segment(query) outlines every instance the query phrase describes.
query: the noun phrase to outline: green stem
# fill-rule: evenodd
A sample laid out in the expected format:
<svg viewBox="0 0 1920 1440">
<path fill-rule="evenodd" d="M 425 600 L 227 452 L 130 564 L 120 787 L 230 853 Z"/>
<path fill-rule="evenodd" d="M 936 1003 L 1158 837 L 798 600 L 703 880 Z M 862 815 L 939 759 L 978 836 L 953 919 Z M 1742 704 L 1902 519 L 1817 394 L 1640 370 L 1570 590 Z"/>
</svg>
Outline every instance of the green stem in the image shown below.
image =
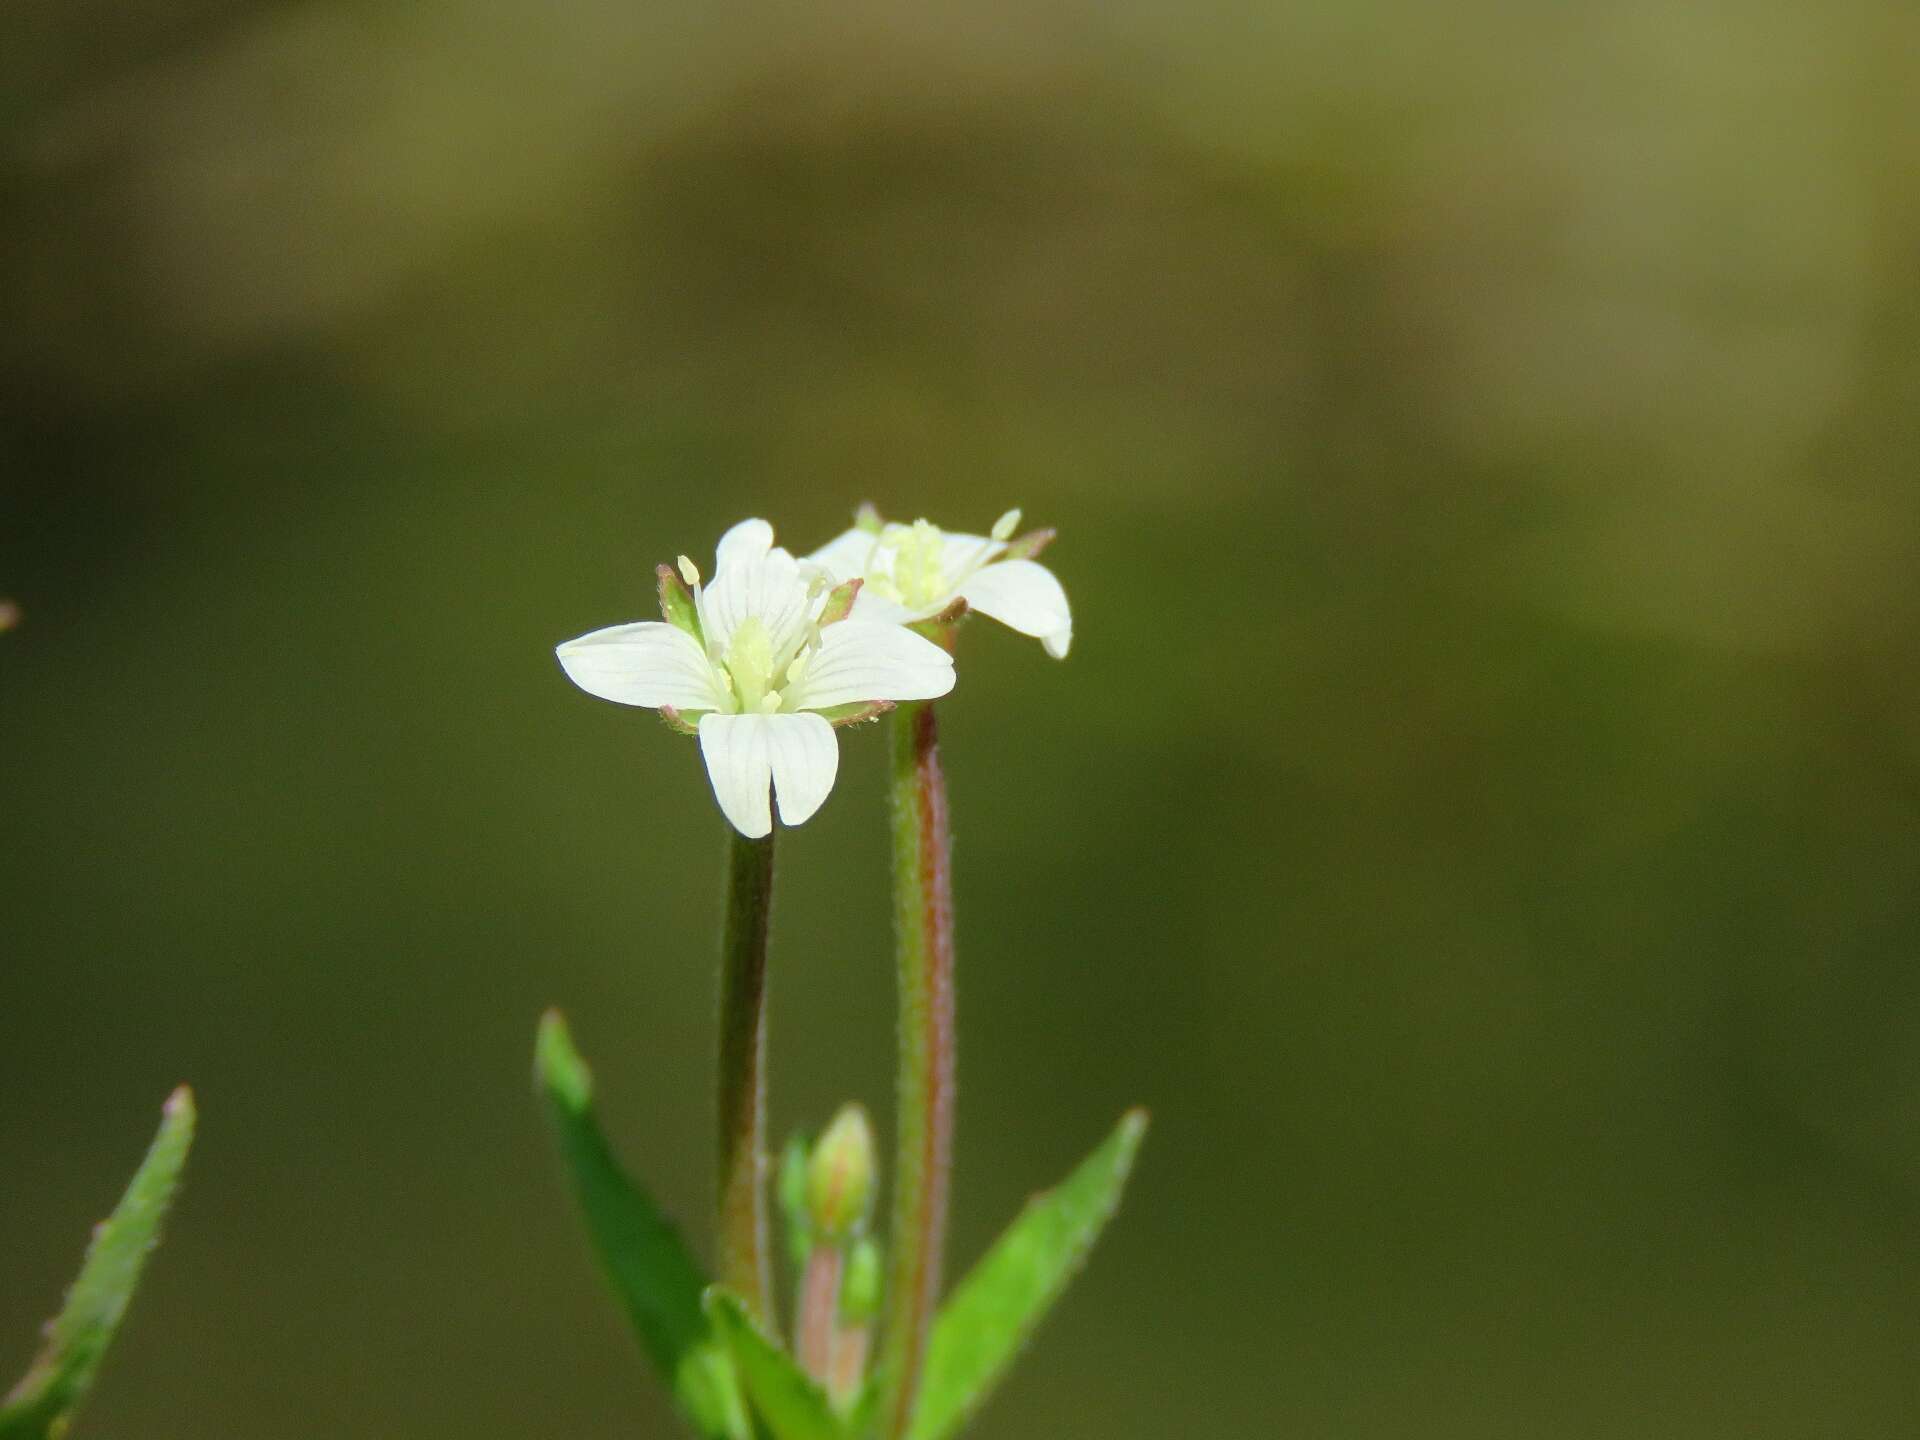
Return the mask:
<svg viewBox="0 0 1920 1440">
<path fill-rule="evenodd" d="M 940 1286 L 953 1136 L 955 1057 L 953 924 L 948 807 L 932 704 L 901 705 L 892 721 L 891 792 L 899 1014 L 897 1139 L 886 1326 L 880 1366 L 887 1380 L 881 1411 L 883 1435 L 899 1440 L 909 1429 Z"/>
<path fill-rule="evenodd" d="M 732 831 L 726 919 L 723 940 L 719 1058 L 718 1277 L 721 1284 L 738 1295 L 763 1327 L 773 1324 L 769 1231 L 766 1196 L 765 1093 L 767 943 L 773 884 L 773 834 L 753 840 Z"/>
</svg>

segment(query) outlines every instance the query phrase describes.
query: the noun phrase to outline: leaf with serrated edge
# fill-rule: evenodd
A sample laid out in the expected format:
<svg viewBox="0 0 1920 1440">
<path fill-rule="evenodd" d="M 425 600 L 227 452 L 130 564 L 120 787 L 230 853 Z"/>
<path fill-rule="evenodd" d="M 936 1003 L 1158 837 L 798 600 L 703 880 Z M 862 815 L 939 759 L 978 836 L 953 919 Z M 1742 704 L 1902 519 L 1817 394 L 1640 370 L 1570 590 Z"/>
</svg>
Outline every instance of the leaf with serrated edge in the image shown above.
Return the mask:
<svg viewBox="0 0 1920 1440">
<path fill-rule="evenodd" d="M 848 1434 L 833 1411 L 824 1389 L 758 1329 L 738 1297 L 716 1287 L 707 1291 L 706 1311 L 717 1335 L 727 1345 L 739 1377 L 758 1415 L 777 1440 L 848 1440 Z"/>
<path fill-rule="evenodd" d="M 87 1393 L 133 1295 L 147 1257 L 158 1243 L 160 1226 L 175 1195 L 192 1142 L 196 1115 L 191 1092 L 183 1085 L 167 1100 L 159 1130 L 143 1161 L 111 1216 L 96 1228 L 80 1272 L 60 1312 L 47 1328 L 46 1346 L 23 1379 L 0 1404 L 0 1440 L 44 1440 L 64 1434 L 74 1411 Z"/>
<path fill-rule="evenodd" d="M 932 1333 L 909 1440 L 945 1440 L 983 1404 L 1043 1316 L 1061 1294 L 1114 1213 L 1148 1123 L 1145 1111 L 1129 1111 L 1109 1138 L 1057 1187 L 1033 1197 L 1021 1214 L 954 1291 L 938 1317 Z"/>
<path fill-rule="evenodd" d="M 592 1078 L 557 1010 L 542 1017 L 537 1042 L 537 1081 L 549 1104 L 574 1191 L 601 1266 L 647 1352 L 663 1374 L 684 1414 L 708 1440 L 749 1440 L 752 1434 L 730 1363 L 713 1336 L 700 1302 L 707 1282 L 676 1229 L 618 1165 L 599 1127 L 592 1106 Z"/>
</svg>

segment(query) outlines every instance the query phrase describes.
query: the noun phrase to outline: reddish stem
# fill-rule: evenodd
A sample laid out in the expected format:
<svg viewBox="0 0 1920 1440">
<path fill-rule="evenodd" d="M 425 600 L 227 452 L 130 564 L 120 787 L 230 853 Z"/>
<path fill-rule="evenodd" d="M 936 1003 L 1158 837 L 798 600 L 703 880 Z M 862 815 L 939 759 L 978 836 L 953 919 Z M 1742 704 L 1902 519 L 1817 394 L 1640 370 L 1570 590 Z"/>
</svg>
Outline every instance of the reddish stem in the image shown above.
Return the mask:
<svg viewBox="0 0 1920 1440">
<path fill-rule="evenodd" d="M 892 767 L 894 879 L 900 1022 L 897 1136 L 886 1327 L 881 1365 L 887 1379 L 881 1414 L 884 1434 L 899 1440 L 909 1429 L 940 1289 L 953 1138 L 955 1062 L 954 951 L 949 817 L 934 708 L 928 702 L 902 706 L 894 717 Z"/>
<path fill-rule="evenodd" d="M 824 1241 L 811 1250 L 805 1267 L 796 1322 L 796 1353 L 803 1370 L 825 1385 L 831 1376 L 843 1257 L 839 1245 Z"/>
</svg>

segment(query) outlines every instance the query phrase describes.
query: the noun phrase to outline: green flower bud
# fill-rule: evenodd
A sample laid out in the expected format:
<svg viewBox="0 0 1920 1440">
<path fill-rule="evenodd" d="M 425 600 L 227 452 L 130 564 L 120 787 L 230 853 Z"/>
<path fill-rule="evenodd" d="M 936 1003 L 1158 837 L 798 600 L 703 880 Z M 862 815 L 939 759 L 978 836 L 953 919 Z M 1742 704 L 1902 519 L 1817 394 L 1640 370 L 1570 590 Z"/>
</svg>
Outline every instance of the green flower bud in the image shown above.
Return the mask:
<svg viewBox="0 0 1920 1440">
<path fill-rule="evenodd" d="M 812 1149 L 807 1172 L 807 1208 L 814 1232 L 823 1242 L 836 1242 L 863 1231 L 872 1207 L 876 1187 L 874 1138 L 865 1110 L 855 1102 L 843 1106 Z"/>
<path fill-rule="evenodd" d="M 843 1275 L 840 1297 L 840 1318 L 843 1324 L 856 1326 L 868 1324 L 878 1312 L 882 1288 L 882 1259 L 879 1245 L 871 1237 L 861 1237 L 849 1250 Z"/>
<path fill-rule="evenodd" d="M 785 1224 L 785 1233 L 789 1259 L 796 1269 L 805 1267 L 811 1248 L 806 1209 L 807 1172 L 810 1146 L 804 1134 L 796 1133 L 789 1137 L 780 1161 L 776 1189 Z"/>
</svg>

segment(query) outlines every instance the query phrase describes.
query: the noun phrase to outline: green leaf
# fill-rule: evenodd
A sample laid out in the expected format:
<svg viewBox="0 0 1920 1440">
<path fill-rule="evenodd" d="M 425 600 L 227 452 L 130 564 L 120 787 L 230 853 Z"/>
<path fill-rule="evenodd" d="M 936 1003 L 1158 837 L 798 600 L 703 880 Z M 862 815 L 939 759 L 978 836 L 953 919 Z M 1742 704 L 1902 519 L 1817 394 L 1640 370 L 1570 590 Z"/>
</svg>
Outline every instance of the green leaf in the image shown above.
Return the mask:
<svg viewBox="0 0 1920 1440">
<path fill-rule="evenodd" d="M 717 1287 L 707 1292 L 706 1311 L 715 1331 L 729 1351 L 740 1378 L 754 1407 L 777 1440 L 848 1440 L 823 1388 L 759 1330 L 739 1298 Z"/>
<path fill-rule="evenodd" d="M 1109 1138 L 1055 1189 L 1032 1197 L 1023 1212 L 954 1291 L 934 1325 L 909 1440 L 944 1440 L 979 1408 L 1081 1264 L 1115 1210 L 1148 1123 L 1145 1111 L 1129 1111 Z"/>
<path fill-rule="evenodd" d="M 196 1116 L 191 1092 L 183 1085 L 167 1100 L 156 1138 L 112 1215 L 96 1228 L 80 1272 L 59 1314 L 47 1327 L 45 1347 L 23 1379 L 0 1404 L 0 1440 L 47 1440 L 65 1434 L 74 1412 L 87 1393 L 131 1299 L 148 1256 L 158 1242 L 161 1224 L 175 1195 L 192 1142 Z"/>
<path fill-rule="evenodd" d="M 542 1017 L 536 1048 L 537 1081 L 549 1104 L 574 1191 L 602 1269 L 625 1308 L 632 1325 L 691 1423 L 709 1440 L 750 1440 L 751 1430 L 732 1367 L 713 1334 L 701 1305 L 707 1281 L 678 1233 L 652 1200 L 629 1180 L 613 1156 L 593 1113 L 591 1076 L 557 1010 Z"/>
</svg>

